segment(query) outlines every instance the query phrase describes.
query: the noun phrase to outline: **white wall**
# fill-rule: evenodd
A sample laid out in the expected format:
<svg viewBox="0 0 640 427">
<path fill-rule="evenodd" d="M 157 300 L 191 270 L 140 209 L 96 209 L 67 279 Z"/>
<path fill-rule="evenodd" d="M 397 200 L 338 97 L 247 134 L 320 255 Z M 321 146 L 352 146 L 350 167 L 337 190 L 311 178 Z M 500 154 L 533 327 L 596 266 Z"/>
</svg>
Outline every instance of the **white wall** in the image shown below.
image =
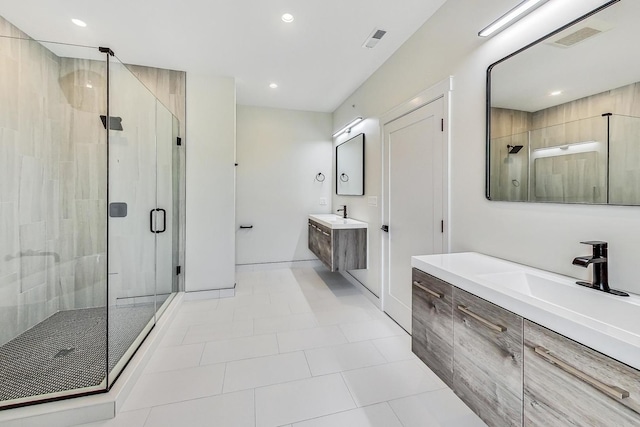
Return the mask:
<svg viewBox="0 0 640 427">
<path fill-rule="evenodd" d="M 307 112 L 237 105 L 237 195 L 236 264 L 247 264 L 309 260 L 317 258 L 307 249 L 307 214 L 329 212 L 334 184 L 331 172 L 332 143 L 331 138 L 332 116 L 328 113 Z M 326 177 L 325 182 L 319 182 L 314 179 L 319 171 Z M 252 230 L 240 230 L 239 225 L 254 225 Z M 320 198 L 326 199 L 326 205 L 320 205 Z"/>
<path fill-rule="evenodd" d="M 215 77 L 190 73 L 187 77 L 187 123 L 186 148 L 187 152 L 186 181 L 186 243 L 185 290 L 189 292 L 233 287 L 235 283 L 235 134 L 235 82 L 233 78 Z"/>
<path fill-rule="evenodd" d="M 575 256 L 589 254 L 590 248 L 578 243 L 583 240 L 607 240 L 610 245 L 610 279 L 612 286 L 640 293 L 640 287 L 635 266 L 635 248 L 640 241 L 640 207 L 587 206 L 494 202 L 487 201 L 484 196 L 485 168 L 485 89 L 486 68 L 493 62 L 604 3 L 600 0 L 557 0 L 548 3 L 510 28 L 488 40 L 479 39 L 476 34 L 483 27 L 516 4 L 519 0 L 495 0 L 491 2 L 480 2 L 473 0 L 450 0 L 334 113 L 334 130 L 358 115 L 375 118 L 450 75 L 454 75 L 454 90 L 452 95 L 451 152 L 451 251 L 476 251 L 587 280 L 587 271 L 570 263 Z M 380 129 L 370 118 L 371 126 L 365 127 L 367 151 L 379 153 L 368 156 L 366 162 L 367 187 L 365 198 L 351 199 L 353 217 L 370 222 L 370 245 L 379 246 L 380 209 L 366 209 L 366 197 L 380 192 L 381 152 Z M 380 252 L 370 251 L 370 268 L 378 268 L 358 276 L 368 287 L 379 289 Z M 341 204 L 343 199 L 334 196 L 334 204 Z"/>
</svg>

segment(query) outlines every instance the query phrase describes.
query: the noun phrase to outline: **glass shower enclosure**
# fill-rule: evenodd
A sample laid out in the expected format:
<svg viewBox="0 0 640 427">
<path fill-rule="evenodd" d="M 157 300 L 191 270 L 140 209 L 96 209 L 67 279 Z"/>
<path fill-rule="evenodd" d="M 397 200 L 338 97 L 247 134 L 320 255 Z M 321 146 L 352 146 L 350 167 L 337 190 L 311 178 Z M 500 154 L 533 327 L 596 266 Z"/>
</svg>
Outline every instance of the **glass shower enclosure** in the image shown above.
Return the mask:
<svg viewBox="0 0 640 427">
<path fill-rule="evenodd" d="M 0 409 L 109 390 L 177 291 L 180 181 L 179 121 L 109 50 L 35 41 L 10 28 L 0 25 L 0 45 Z"/>
</svg>

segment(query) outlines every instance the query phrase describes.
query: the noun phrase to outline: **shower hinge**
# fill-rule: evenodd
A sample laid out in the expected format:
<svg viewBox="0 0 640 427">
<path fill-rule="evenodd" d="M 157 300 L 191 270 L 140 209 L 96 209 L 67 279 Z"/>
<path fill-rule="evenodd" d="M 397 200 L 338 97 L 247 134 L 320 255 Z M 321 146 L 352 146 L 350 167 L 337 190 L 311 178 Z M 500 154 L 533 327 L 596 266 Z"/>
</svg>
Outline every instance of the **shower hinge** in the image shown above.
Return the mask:
<svg viewBox="0 0 640 427">
<path fill-rule="evenodd" d="M 444 120 L 442 117 L 441 122 L 441 131 L 444 132 Z"/>
<path fill-rule="evenodd" d="M 177 137 L 177 146 L 182 146 L 182 139 L 181 137 Z"/>
<path fill-rule="evenodd" d="M 181 273 L 181 266 L 177 266 L 176 269 L 176 275 L 180 275 Z"/>
<path fill-rule="evenodd" d="M 444 233 L 444 220 L 441 220 L 441 233 Z"/>
</svg>

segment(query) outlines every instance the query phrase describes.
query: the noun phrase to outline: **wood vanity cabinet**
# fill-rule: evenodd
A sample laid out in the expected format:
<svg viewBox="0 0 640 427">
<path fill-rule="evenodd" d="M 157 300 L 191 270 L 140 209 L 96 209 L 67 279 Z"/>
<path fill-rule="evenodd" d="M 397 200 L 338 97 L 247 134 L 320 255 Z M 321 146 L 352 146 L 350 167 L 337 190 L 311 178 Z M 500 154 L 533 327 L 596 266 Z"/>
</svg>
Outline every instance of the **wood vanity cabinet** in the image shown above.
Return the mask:
<svg viewBox="0 0 640 427">
<path fill-rule="evenodd" d="M 332 272 L 341 271 L 363 269 L 367 268 L 367 228 L 345 229 L 332 229 L 312 220 L 308 220 L 308 247 Z"/>
<path fill-rule="evenodd" d="M 607 427 L 640 426 L 640 372 L 589 348 L 532 322 L 526 320 L 524 325 L 525 353 L 524 386 L 524 426 L 598 426 Z"/>
<path fill-rule="evenodd" d="M 460 289 L 453 287 L 453 324 L 454 345 L 453 390 L 478 416 L 490 426 L 522 426 L 523 401 L 522 380 L 523 358 L 523 318 L 511 312 Z"/>
<path fill-rule="evenodd" d="M 412 274 L 412 351 L 440 377 L 451 388 L 453 381 L 453 286 L 443 281 L 414 268 Z"/>
</svg>

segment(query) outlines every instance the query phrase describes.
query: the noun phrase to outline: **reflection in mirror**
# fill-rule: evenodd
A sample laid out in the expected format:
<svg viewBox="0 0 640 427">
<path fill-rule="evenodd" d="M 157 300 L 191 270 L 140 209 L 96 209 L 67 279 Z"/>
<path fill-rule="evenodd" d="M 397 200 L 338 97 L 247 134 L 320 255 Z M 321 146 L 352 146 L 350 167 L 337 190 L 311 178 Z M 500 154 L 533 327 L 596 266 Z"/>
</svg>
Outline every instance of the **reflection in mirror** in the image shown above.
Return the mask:
<svg viewBox="0 0 640 427">
<path fill-rule="evenodd" d="M 612 1 L 533 44 L 493 64 L 488 71 L 488 100 L 487 197 L 492 200 L 513 201 L 640 205 L 640 57 L 629 50 L 629 40 L 640 40 L 640 27 L 636 23 L 640 10 L 640 2 L 622 2 Z"/>
<path fill-rule="evenodd" d="M 364 134 L 359 134 L 336 147 L 336 194 L 341 195 L 364 195 Z"/>
</svg>

